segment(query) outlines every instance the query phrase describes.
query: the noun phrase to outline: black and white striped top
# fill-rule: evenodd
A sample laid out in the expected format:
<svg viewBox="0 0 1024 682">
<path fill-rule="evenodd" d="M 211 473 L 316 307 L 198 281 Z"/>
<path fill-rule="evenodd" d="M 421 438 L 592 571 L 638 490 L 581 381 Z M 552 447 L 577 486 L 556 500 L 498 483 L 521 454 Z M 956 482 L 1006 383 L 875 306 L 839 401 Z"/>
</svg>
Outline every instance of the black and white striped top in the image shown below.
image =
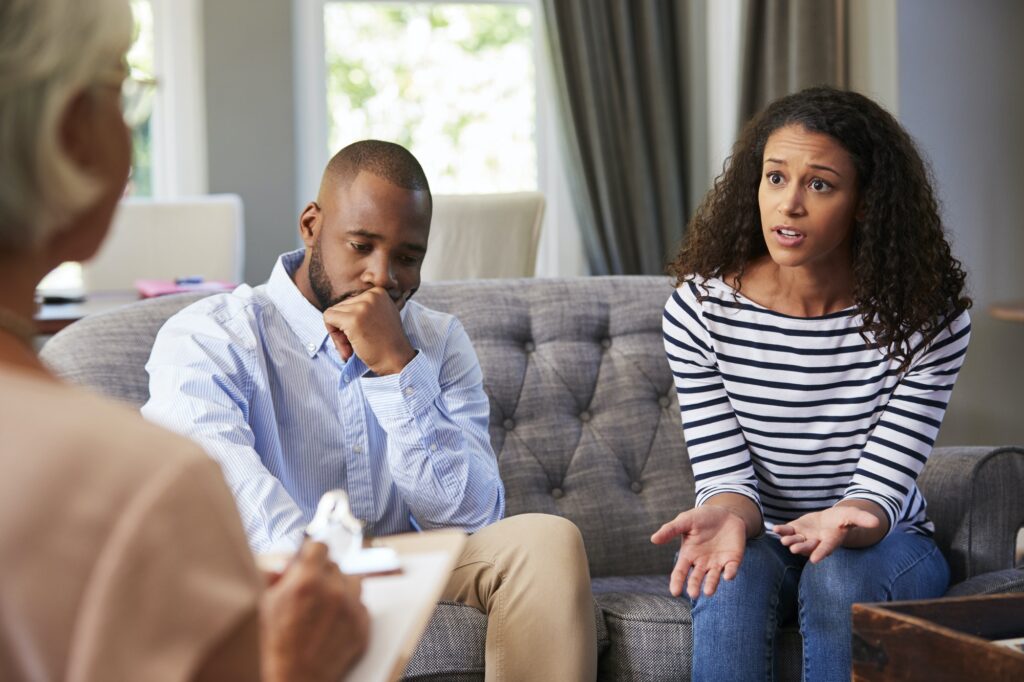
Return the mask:
<svg viewBox="0 0 1024 682">
<path fill-rule="evenodd" d="M 695 478 L 697 506 L 721 492 L 741 493 L 759 504 L 767 526 L 788 521 L 807 512 L 824 509 L 847 497 L 877 502 L 889 518 L 890 529 L 931 534 L 933 527 L 926 517 L 925 502 L 915 482 L 931 450 L 968 345 L 971 324 L 966 310 L 922 349 L 922 336 L 912 338 L 913 358 L 908 370 L 901 373 L 898 361 L 885 358 L 883 351 L 860 335 L 861 319 L 854 308 L 819 317 L 797 318 L 772 311 L 743 297 L 718 278 L 683 282 L 666 303 L 663 324 L 665 346 L 678 393 L 686 443 Z"/>
</svg>

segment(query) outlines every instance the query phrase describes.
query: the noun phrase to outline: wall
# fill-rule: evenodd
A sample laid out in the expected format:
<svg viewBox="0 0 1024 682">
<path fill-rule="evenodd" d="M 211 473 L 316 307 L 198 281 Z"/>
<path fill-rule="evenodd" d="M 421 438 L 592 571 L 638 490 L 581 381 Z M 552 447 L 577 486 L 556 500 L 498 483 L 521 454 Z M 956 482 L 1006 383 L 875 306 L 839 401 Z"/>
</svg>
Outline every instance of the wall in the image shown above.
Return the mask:
<svg viewBox="0 0 1024 682">
<path fill-rule="evenodd" d="M 235 192 L 242 197 L 245 210 L 246 240 L 245 281 L 254 284 L 267 280 L 277 255 L 297 246 L 297 212 L 295 150 L 295 118 L 293 104 L 293 55 L 291 3 L 278 0 L 219 0 L 203 3 L 206 117 L 209 171 L 209 192 Z"/>
<path fill-rule="evenodd" d="M 994 320 L 985 310 L 993 301 L 1024 299 L 1024 88 L 1024 44 L 1018 30 L 1024 23 L 1024 4 L 1014 0 L 901 0 L 898 5 L 899 116 L 932 164 L 955 252 L 968 270 L 970 289 L 975 301 L 971 347 L 939 438 L 939 444 L 983 444 L 1024 443 L 1024 325 Z"/>
</svg>

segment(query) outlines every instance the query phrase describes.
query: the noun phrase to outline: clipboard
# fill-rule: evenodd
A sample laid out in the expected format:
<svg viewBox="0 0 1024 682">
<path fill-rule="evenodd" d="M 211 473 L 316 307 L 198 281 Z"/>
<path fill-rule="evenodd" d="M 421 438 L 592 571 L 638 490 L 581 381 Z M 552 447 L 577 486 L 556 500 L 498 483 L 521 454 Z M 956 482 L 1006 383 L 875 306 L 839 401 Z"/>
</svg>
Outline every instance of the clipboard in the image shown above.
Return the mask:
<svg viewBox="0 0 1024 682">
<path fill-rule="evenodd" d="M 399 574 L 368 577 L 362 581 L 362 600 L 370 615 L 370 632 L 368 648 L 361 659 L 346 677 L 347 682 L 390 682 L 399 680 L 413 654 L 434 610 L 466 541 L 465 533 L 455 528 L 374 538 L 370 546 L 389 547 L 398 552 L 402 569 Z"/>
</svg>

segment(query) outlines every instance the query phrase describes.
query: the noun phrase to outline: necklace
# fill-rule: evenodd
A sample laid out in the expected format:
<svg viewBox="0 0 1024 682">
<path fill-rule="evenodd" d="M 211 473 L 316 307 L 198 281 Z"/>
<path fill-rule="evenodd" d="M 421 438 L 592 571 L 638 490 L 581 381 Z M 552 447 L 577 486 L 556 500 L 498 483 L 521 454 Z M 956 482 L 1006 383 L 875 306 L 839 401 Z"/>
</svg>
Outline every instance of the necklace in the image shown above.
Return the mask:
<svg viewBox="0 0 1024 682">
<path fill-rule="evenodd" d="M 16 338 L 34 353 L 35 351 L 34 341 L 36 334 L 36 329 L 34 324 L 23 317 L 5 308 L 0 307 L 0 331 L 5 331 Z"/>
</svg>

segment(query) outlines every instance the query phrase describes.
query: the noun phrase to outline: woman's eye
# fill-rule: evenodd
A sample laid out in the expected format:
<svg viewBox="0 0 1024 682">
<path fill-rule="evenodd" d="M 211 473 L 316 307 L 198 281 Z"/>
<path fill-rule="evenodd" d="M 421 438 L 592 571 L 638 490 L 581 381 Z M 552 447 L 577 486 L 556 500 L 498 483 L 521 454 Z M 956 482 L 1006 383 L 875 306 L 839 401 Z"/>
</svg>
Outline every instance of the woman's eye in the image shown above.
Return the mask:
<svg viewBox="0 0 1024 682">
<path fill-rule="evenodd" d="M 781 173 L 774 172 L 767 173 L 767 178 L 770 184 L 777 185 L 782 184 L 783 180 Z"/>
<path fill-rule="evenodd" d="M 821 192 L 826 190 L 831 187 L 828 183 L 823 180 L 819 178 L 816 178 L 811 181 L 811 188 L 815 191 Z"/>
</svg>

